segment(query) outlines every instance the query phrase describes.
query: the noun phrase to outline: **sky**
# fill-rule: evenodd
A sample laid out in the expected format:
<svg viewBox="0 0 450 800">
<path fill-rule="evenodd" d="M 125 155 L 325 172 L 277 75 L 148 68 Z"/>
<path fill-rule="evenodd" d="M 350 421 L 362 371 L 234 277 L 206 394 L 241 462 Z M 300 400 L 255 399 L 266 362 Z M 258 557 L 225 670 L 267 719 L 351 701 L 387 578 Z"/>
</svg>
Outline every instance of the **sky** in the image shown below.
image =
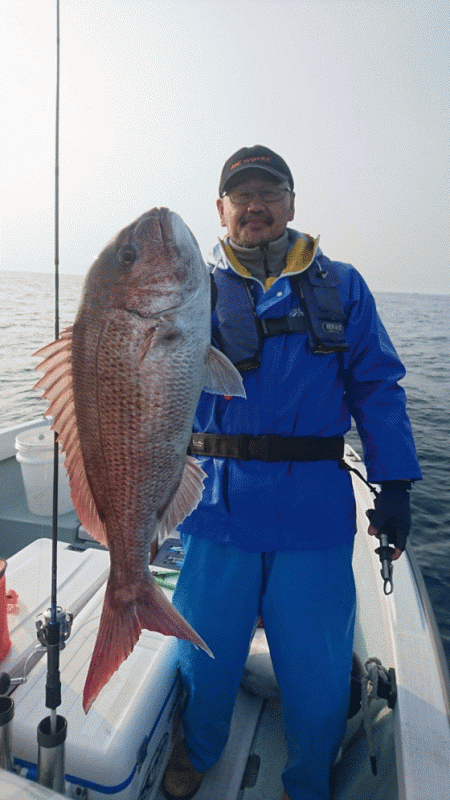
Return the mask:
<svg viewBox="0 0 450 800">
<path fill-rule="evenodd" d="M 215 203 L 224 160 L 241 147 L 262 143 L 279 153 L 288 162 L 295 179 L 296 215 L 291 227 L 321 238 L 321 248 L 330 258 L 355 264 L 373 290 L 441 294 L 450 292 L 450 167 L 450 3 L 440 0 L 354 2 L 350 0 L 156 0 L 61 0 L 60 200 L 60 273 L 83 275 L 110 237 L 153 206 L 166 206 L 179 213 L 195 235 L 205 257 L 224 231 L 220 226 Z M 2 205 L 1 270 L 43 272 L 54 271 L 54 201 L 56 0 L 0 0 L 1 60 L 0 196 Z"/>
</svg>

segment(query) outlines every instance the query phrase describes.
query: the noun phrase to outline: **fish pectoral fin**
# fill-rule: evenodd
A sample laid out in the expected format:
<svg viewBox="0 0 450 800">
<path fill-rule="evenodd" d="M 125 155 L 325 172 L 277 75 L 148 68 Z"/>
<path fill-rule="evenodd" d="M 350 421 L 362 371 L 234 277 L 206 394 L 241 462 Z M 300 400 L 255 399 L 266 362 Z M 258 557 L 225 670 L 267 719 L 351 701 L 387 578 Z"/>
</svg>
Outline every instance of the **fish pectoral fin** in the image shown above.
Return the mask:
<svg viewBox="0 0 450 800">
<path fill-rule="evenodd" d="M 157 533 L 160 540 L 169 536 L 182 521 L 196 508 L 200 501 L 203 491 L 203 482 L 206 475 L 195 459 L 187 455 L 181 481 L 172 499 L 165 510 L 157 526 Z"/>
<path fill-rule="evenodd" d="M 206 360 L 206 374 L 204 390 L 210 393 L 221 394 L 228 396 L 234 396 L 246 398 L 246 395 L 241 375 L 236 368 L 224 354 L 214 347 L 210 346 Z"/>
</svg>

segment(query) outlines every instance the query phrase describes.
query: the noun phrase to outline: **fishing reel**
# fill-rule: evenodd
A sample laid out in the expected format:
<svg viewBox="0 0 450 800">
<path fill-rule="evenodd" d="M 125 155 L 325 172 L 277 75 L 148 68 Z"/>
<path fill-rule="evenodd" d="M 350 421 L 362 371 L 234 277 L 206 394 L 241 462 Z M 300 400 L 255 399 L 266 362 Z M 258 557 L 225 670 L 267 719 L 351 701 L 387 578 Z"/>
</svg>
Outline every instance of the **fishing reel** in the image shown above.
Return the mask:
<svg viewBox="0 0 450 800">
<path fill-rule="evenodd" d="M 42 647 L 36 649 L 47 651 L 47 659 L 48 663 L 46 687 L 46 707 L 53 711 L 52 718 L 56 725 L 56 709 L 61 703 L 61 684 L 59 670 L 59 651 L 65 647 L 65 643 L 70 636 L 73 618 L 73 614 L 66 611 L 58 606 L 46 610 L 36 618 L 37 636 Z M 51 734 L 57 734 L 55 729 Z"/>
<path fill-rule="evenodd" d="M 50 644 L 55 644 L 49 634 L 50 626 L 53 623 L 52 618 L 52 610 L 49 608 L 37 616 L 35 624 L 37 632 L 37 637 L 43 649 L 47 649 Z M 56 623 L 59 624 L 59 650 L 64 649 L 66 641 L 70 637 L 73 619 L 73 614 L 58 606 L 56 608 Z"/>
<path fill-rule="evenodd" d="M 46 651 L 51 642 L 51 634 L 49 637 L 49 631 L 51 620 L 51 608 L 37 616 L 35 624 L 37 631 L 37 636 L 40 643 L 29 656 L 25 664 L 23 676 L 17 677 L 12 677 L 6 672 L 0 673 L 0 695 L 5 695 L 13 687 L 26 683 L 28 664 L 34 653 Z M 59 623 L 59 651 L 65 647 L 65 643 L 70 636 L 73 619 L 73 614 L 57 606 L 56 622 Z"/>
</svg>

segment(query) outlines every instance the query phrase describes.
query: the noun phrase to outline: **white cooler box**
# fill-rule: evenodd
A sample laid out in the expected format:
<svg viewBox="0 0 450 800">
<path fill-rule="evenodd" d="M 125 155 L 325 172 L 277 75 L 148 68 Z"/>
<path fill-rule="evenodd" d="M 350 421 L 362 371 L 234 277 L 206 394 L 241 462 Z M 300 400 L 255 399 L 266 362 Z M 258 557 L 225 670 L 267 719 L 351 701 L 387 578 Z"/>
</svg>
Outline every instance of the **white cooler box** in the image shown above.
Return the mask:
<svg viewBox="0 0 450 800">
<path fill-rule="evenodd" d="M 152 800 L 156 797 L 159 784 L 179 727 L 182 696 L 176 661 L 176 639 L 144 630 L 133 652 L 106 685 L 86 716 L 82 707 L 82 693 L 99 623 L 104 591 L 103 585 L 75 618 L 70 639 L 60 654 L 60 667 L 62 690 L 62 703 L 56 712 L 67 719 L 68 727 L 65 751 L 66 795 L 79 797 L 79 787 L 86 789 L 89 800 L 113 796 L 118 800 Z M 37 760 L 37 725 L 49 713 L 45 706 L 46 660 L 42 659 L 34 669 L 27 684 L 18 687 L 13 695 L 16 707 L 13 723 L 12 754 L 16 765 L 28 771 L 29 778 L 35 777 Z"/>
</svg>

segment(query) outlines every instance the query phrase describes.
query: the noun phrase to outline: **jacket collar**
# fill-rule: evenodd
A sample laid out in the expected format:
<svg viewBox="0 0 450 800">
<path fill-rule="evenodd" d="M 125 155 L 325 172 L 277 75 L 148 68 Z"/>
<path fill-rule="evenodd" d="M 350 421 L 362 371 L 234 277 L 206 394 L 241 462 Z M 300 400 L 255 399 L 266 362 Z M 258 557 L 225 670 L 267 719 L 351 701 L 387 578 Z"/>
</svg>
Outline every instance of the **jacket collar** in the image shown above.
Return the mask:
<svg viewBox="0 0 450 800">
<path fill-rule="evenodd" d="M 322 252 L 319 247 L 319 236 L 315 239 L 307 234 L 298 232 L 288 227 L 289 244 L 286 259 L 286 265 L 278 277 L 288 276 L 300 273 L 307 269 L 318 255 Z M 234 272 L 246 278 L 253 277 L 246 267 L 239 261 L 231 245 L 224 240 L 219 239 L 219 243 L 215 247 L 212 253 L 212 258 L 209 262 L 212 267 Z M 269 289 L 278 278 L 270 275 L 263 286 L 264 290 Z"/>
</svg>

